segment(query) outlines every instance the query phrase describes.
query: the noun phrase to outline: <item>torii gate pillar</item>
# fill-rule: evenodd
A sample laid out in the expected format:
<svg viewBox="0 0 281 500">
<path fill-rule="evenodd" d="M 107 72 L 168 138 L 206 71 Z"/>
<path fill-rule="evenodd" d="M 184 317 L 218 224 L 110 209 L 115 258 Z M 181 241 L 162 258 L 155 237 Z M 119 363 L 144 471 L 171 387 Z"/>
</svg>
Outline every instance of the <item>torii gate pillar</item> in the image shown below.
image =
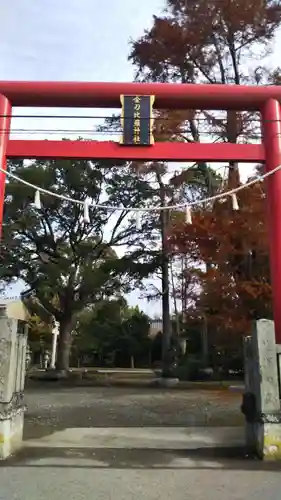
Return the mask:
<svg viewBox="0 0 281 500">
<path fill-rule="evenodd" d="M 268 217 L 267 217 L 269 233 L 270 261 L 273 304 L 276 344 L 281 344 L 281 170 L 271 176 L 266 180 L 267 194 L 267 207 Z M 264 105 L 262 110 L 263 130 L 266 164 L 266 171 L 268 172 L 281 165 L 281 114 L 280 103 L 274 99 L 269 99 Z"/>
<path fill-rule="evenodd" d="M 0 94 L 0 168 L 6 171 L 6 162 L 7 144 L 8 146 L 10 128 L 12 107 L 10 102 L 6 96 Z M 1 257 L 1 241 L 3 218 L 4 205 L 5 191 L 5 174 L 0 171 L 0 259 Z"/>
</svg>

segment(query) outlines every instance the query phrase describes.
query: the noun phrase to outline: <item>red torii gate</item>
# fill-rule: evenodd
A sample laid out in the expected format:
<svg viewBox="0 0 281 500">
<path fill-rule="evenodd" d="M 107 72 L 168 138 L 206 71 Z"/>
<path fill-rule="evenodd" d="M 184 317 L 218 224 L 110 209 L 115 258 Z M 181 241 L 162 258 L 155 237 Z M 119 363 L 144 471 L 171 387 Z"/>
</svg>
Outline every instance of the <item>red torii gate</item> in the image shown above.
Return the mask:
<svg viewBox="0 0 281 500">
<path fill-rule="evenodd" d="M 15 82 L 1 81 L 0 86 L 0 167 L 6 170 L 6 158 L 38 158 L 113 159 L 136 160 L 196 161 L 203 160 L 213 162 L 217 161 L 266 162 L 266 171 L 270 171 L 281 164 L 281 87 L 275 86 L 257 87 L 253 86 L 181 84 L 133 83 L 86 83 L 64 82 Z M 238 110 L 260 111 L 263 127 L 263 144 L 239 144 L 223 143 L 219 144 L 157 143 L 152 146 L 137 147 L 120 145 L 114 142 L 81 141 L 9 140 L 12 106 L 45 107 L 115 108 L 120 107 L 120 95 L 155 95 L 154 108 L 176 110 L 195 109 L 222 110 Z M 268 217 L 270 233 L 270 252 L 271 274 L 276 341 L 281 344 L 281 170 L 267 179 Z M 5 186 L 5 175 L 0 171 L 0 238 L 2 229 Z"/>
</svg>

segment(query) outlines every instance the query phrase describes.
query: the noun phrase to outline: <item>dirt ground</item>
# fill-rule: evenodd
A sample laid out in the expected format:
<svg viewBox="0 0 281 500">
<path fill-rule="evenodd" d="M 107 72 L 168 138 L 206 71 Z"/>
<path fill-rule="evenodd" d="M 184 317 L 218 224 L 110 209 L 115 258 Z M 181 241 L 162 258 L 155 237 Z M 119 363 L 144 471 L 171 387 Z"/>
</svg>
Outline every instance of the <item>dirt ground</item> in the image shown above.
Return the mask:
<svg viewBox="0 0 281 500">
<path fill-rule="evenodd" d="M 225 390 L 202 390 L 152 389 L 109 387 L 64 388 L 43 386 L 27 390 L 25 394 L 27 409 L 25 418 L 24 439 L 38 438 L 66 428 L 85 427 L 114 427 L 171 426 L 234 426 L 243 425 L 243 419 L 240 411 L 241 395 Z"/>
</svg>

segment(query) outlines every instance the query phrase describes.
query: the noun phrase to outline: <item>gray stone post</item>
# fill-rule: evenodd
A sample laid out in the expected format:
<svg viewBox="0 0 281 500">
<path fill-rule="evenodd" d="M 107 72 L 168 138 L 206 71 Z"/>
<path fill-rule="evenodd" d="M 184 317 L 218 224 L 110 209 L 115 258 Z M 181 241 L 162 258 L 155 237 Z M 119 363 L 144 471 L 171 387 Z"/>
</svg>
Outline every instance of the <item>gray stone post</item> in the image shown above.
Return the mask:
<svg viewBox="0 0 281 500">
<path fill-rule="evenodd" d="M 246 417 L 246 444 L 250 450 L 256 452 L 259 457 L 265 460 L 272 459 L 274 460 L 281 459 L 281 415 L 279 385 L 278 360 L 278 347 L 275 342 L 275 334 L 273 321 L 261 319 L 255 322 L 252 337 L 247 337 L 244 344 L 245 350 L 245 385 L 246 393 L 244 397 L 244 406 L 243 411 Z"/>
<path fill-rule="evenodd" d="M 23 395 L 25 378 L 25 364 L 27 337 L 26 333 L 18 333 L 18 321 L 4 316 L 0 318 L 0 459 L 4 459 L 8 457 L 16 451 L 21 448 L 22 444 L 24 413 Z"/>
</svg>

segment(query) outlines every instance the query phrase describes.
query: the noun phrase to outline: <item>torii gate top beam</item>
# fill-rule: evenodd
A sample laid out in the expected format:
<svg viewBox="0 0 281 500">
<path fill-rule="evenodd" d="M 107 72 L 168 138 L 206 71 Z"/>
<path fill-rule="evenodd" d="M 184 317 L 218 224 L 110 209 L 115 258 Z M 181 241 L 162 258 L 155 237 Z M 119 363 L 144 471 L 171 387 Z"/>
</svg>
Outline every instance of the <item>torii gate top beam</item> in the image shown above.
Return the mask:
<svg viewBox="0 0 281 500">
<path fill-rule="evenodd" d="M 266 101 L 272 98 L 281 102 L 281 86 L 245 86 L 214 84 L 143 83 L 119 83 L 99 82 L 95 83 L 85 82 L 80 83 L 72 82 L 52 82 L 0 81 L 0 93 L 8 98 L 13 106 L 48 107 L 69 107 L 116 108 L 120 107 L 120 95 L 156 95 L 154 109 L 183 109 L 244 110 L 257 111 L 261 109 Z"/>
</svg>

